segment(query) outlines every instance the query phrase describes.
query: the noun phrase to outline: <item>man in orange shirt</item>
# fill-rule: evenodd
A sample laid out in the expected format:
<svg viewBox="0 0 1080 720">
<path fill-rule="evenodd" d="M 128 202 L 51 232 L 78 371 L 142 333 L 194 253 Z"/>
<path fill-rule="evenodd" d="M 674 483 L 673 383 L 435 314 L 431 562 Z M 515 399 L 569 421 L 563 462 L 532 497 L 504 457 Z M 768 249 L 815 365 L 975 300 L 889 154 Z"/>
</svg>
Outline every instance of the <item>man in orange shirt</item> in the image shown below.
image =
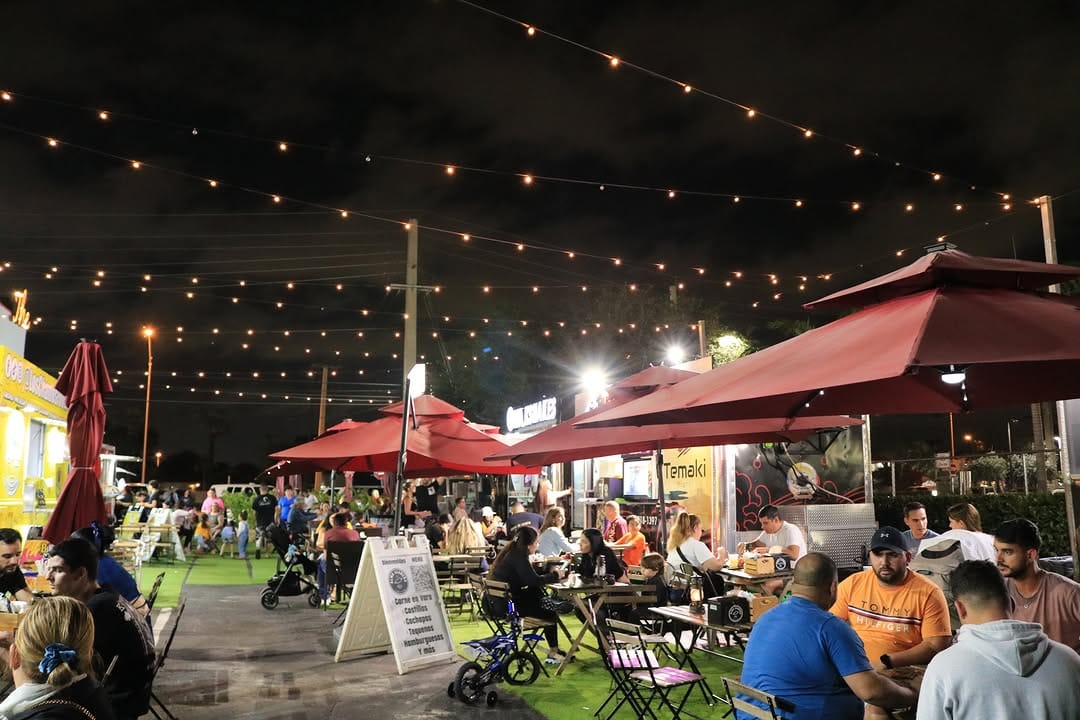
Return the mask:
<svg viewBox="0 0 1080 720">
<path fill-rule="evenodd" d="M 871 541 L 871 568 L 846 578 L 838 587 L 837 599 L 831 609 L 833 614 L 849 622 L 862 640 L 868 657 L 876 670 L 915 665 L 926 665 L 936 654 L 949 646 L 952 636 L 948 608 L 943 592 L 930 581 L 908 570 L 911 554 L 903 534 L 897 529 L 886 526 L 876 531 Z"/>
</svg>

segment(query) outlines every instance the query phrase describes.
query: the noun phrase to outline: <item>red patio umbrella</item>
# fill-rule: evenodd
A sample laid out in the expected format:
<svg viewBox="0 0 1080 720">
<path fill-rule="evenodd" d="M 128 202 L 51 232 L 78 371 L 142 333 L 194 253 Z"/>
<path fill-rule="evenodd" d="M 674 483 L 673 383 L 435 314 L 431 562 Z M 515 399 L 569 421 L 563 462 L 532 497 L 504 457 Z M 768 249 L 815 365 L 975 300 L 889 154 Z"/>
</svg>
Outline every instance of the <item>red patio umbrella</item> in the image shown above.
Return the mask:
<svg viewBox="0 0 1080 720">
<path fill-rule="evenodd" d="M 1078 267 L 974 257 L 951 249 L 929 255 L 898 271 L 812 303 L 808 308 L 882 301 L 816 329 L 584 421 L 584 426 L 627 425 L 772 417 L 792 418 L 806 414 L 959 412 L 1080 396 L 1080 306 L 1077 299 L 1033 292 L 1032 288 L 1080 276 Z"/>
<path fill-rule="evenodd" d="M 444 475 L 455 472 L 475 472 L 495 474 L 526 473 L 530 470 L 504 462 L 489 462 L 484 459 L 508 446 L 499 438 L 474 428 L 464 420 L 464 412 L 440 400 L 418 402 L 429 396 L 420 396 L 416 401 L 419 410 L 429 410 L 435 414 L 418 413 L 417 426 L 408 433 L 406 477 L 424 477 Z M 318 438 L 309 442 L 275 453 L 271 457 L 296 463 L 301 467 L 326 470 L 377 472 L 396 472 L 401 435 L 401 419 L 399 403 L 381 409 L 386 416 L 351 429 Z"/>
<path fill-rule="evenodd" d="M 608 402 L 602 406 L 542 432 L 488 458 L 492 460 L 511 459 L 521 464 L 537 466 L 616 454 L 712 445 L 769 442 L 792 442 L 801 440 L 821 429 L 861 424 L 861 420 L 844 416 L 800 418 L 784 430 L 785 419 L 771 419 L 675 424 L 660 424 L 641 427 L 582 427 L 579 423 L 640 397 L 656 392 L 658 388 L 671 386 L 699 373 L 654 366 L 620 381 L 610 388 Z M 663 552 L 666 535 L 666 503 L 662 466 L 662 453 L 657 452 L 657 491 L 659 508 L 656 544 L 658 550 Z"/>
<path fill-rule="evenodd" d="M 651 425 L 639 427 L 584 427 L 579 424 L 614 408 L 674 383 L 645 384 L 650 368 L 612 386 L 609 401 L 600 407 L 548 429 L 490 456 L 488 460 L 512 460 L 522 465 L 539 466 L 609 455 L 712 445 L 770 442 L 799 442 L 819 430 L 861 424 L 861 420 L 845 416 L 810 416 L 799 419 L 785 428 L 785 418 Z M 638 388 L 644 391 L 626 392 L 624 388 Z M 691 377 L 699 374 L 677 370 Z"/>
<path fill-rule="evenodd" d="M 104 525 L 106 518 L 105 506 L 100 484 L 100 455 L 106 417 L 102 394 L 113 392 L 110 378 L 99 344 L 92 342 L 80 342 L 75 348 L 60 374 L 55 386 L 65 397 L 68 409 L 67 432 L 71 470 L 52 513 L 43 530 L 43 537 L 53 543 L 67 539 L 74 530 L 88 526 L 94 520 Z"/>
</svg>

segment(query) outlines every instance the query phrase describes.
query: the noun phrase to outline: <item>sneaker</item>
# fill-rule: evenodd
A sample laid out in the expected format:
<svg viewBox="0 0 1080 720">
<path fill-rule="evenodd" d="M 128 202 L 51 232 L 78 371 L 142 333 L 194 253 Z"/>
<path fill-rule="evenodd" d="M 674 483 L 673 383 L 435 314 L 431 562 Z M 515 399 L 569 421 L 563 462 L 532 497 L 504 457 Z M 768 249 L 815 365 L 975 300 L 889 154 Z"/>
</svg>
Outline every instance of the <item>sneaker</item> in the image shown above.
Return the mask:
<svg viewBox="0 0 1080 720">
<path fill-rule="evenodd" d="M 549 650 L 546 658 L 545 663 L 552 665 L 559 665 L 565 660 L 566 656 L 561 650 Z"/>
<path fill-rule="evenodd" d="M 571 614 L 575 611 L 575 607 L 573 603 L 569 601 L 561 601 L 556 604 L 555 609 L 558 614 L 563 615 Z"/>
</svg>

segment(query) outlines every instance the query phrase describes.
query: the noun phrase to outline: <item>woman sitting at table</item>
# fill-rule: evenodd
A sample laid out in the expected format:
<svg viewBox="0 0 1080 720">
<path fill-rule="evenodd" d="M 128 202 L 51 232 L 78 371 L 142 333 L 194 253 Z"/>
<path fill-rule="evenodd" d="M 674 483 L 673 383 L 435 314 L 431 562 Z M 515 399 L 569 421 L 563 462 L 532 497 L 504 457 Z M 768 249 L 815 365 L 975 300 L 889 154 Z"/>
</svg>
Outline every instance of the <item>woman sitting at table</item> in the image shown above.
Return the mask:
<svg viewBox="0 0 1080 720">
<path fill-rule="evenodd" d="M 613 551 L 607 547 L 599 530 L 591 527 L 583 531 L 579 544 L 582 555 L 578 574 L 587 579 L 598 579 L 597 573 L 600 557 L 604 558 L 606 576 L 614 577 L 616 582 L 629 582 L 625 569 Z"/>
<path fill-rule="evenodd" d="M 443 547 L 445 553 L 453 555 L 467 555 L 472 548 L 487 548 L 487 544 L 477 524 L 472 521 L 467 515 L 456 520 L 447 532 Z M 481 571 L 487 571 L 488 567 L 487 557 L 482 557 L 481 562 Z"/>
<path fill-rule="evenodd" d="M 678 569 L 684 564 L 692 565 L 694 570 L 705 578 L 706 583 L 713 583 L 714 588 L 705 588 L 714 594 L 721 594 L 715 591 L 716 587 L 723 588 L 721 581 L 712 582 L 708 574 L 718 572 L 725 566 L 728 554 L 724 548 L 720 546 L 716 555 L 700 540 L 703 530 L 700 519 L 697 515 L 683 512 L 679 514 L 675 524 L 670 532 L 667 545 L 670 549 L 667 556 L 667 562 L 670 567 Z"/>
<path fill-rule="evenodd" d="M 38 718 L 114 720 L 115 716 L 104 692 L 94 678 L 91 668 L 94 652 L 95 623 L 87 606 L 78 600 L 68 597 L 53 597 L 36 601 L 23 616 L 8 654 L 8 660 L 15 689 L 0 703 L 0 718 Z"/>
<path fill-rule="evenodd" d="M 530 555 L 535 554 L 538 548 L 538 532 L 530 526 L 525 526 L 516 531 L 512 538 L 499 553 L 494 562 L 489 577 L 494 580 L 507 583 L 518 615 L 522 617 L 533 617 L 548 620 L 556 620 L 556 612 L 544 608 L 544 585 L 561 580 L 566 573 L 560 566 L 542 576 L 537 574 L 530 563 Z M 553 664 L 561 663 L 565 658 L 558 646 L 558 626 L 553 624 L 542 628 L 549 647 L 546 662 Z M 490 596 L 485 596 L 485 602 L 496 617 L 505 617 L 508 609 L 504 599 Z"/>
<path fill-rule="evenodd" d="M 573 554 L 577 550 L 566 538 L 561 527 L 565 524 L 565 512 L 561 507 L 556 506 L 549 509 L 546 513 L 540 530 L 539 541 L 539 552 L 546 557 L 552 557 L 565 554 Z"/>
</svg>

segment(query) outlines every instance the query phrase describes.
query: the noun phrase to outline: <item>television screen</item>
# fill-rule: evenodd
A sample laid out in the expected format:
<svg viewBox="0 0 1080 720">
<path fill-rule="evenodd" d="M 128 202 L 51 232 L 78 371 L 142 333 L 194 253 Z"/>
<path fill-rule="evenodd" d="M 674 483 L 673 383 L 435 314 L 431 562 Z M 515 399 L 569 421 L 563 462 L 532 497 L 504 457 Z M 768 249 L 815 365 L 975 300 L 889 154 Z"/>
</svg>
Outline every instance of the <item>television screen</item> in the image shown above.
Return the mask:
<svg viewBox="0 0 1080 720">
<path fill-rule="evenodd" d="M 655 498 L 656 494 L 655 481 L 652 470 L 653 462 L 649 459 L 625 461 L 623 469 L 623 497 Z"/>
</svg>

